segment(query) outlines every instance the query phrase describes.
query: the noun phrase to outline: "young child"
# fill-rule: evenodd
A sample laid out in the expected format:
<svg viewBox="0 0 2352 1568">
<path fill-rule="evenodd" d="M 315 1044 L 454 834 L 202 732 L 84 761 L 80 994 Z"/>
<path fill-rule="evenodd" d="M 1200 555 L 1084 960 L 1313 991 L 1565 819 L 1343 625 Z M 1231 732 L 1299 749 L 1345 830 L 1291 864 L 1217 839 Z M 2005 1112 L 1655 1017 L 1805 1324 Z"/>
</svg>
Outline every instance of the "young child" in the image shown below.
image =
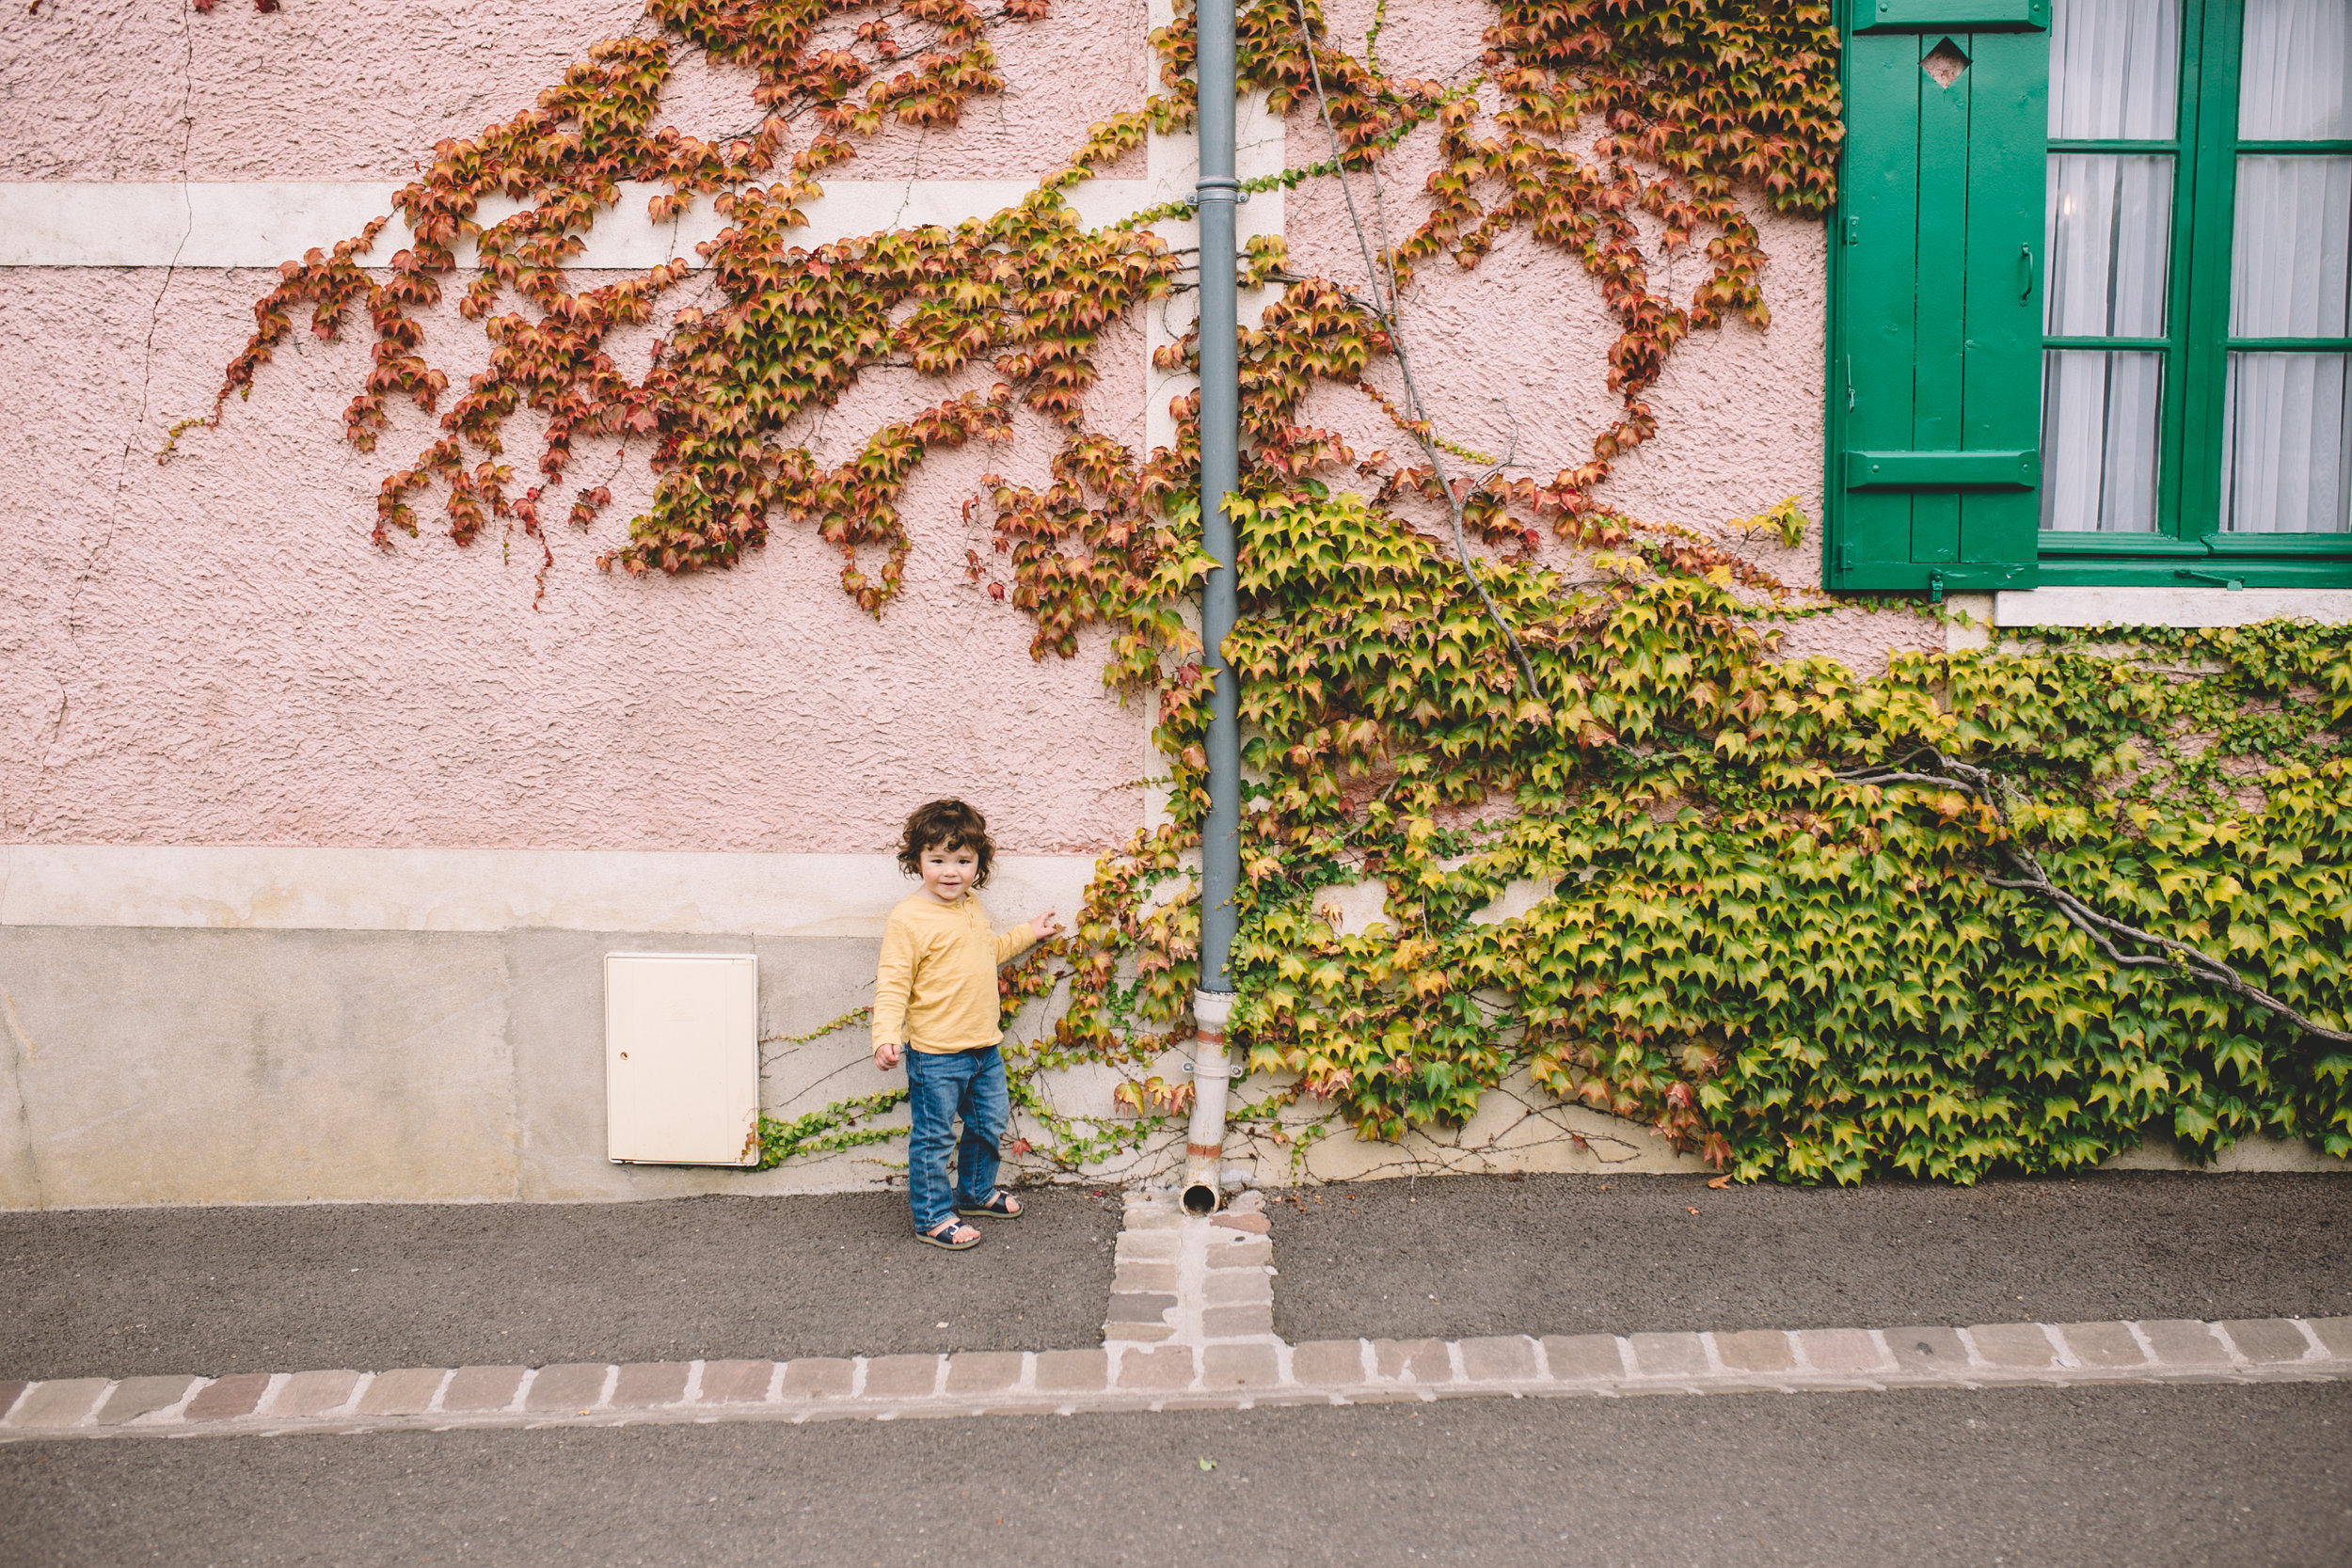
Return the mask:
<svg viewBox="0 0 2352 1568">
<path fill-rule="evenodd" d="M 911 1102 L 909 1188 L 917 1240 L 954 1251 L 977 1245 L 981 1233 L 960 1217 L 1016 1218 L 1019 1202 L 995 1185 L 1009 1105 L 1002 1053 L 997 969 L 1002 963 L 1064 928 L 1053 910 L 998 936 L 971 893 L 988 880 L 994 850 L 982 816 L 960 800 L 941 800 L 921 806 L 906 821 L 898 856 L 902 871 L 921 879 L 922 888 L 892 910 L 882 942 L 872 1010 L 873 1056 L 878 1069 L 889 1072 L 904 1055 Z M 964 1126 L 958 1148 L 951 1124 L 960 1114 Z"/>
</svg>

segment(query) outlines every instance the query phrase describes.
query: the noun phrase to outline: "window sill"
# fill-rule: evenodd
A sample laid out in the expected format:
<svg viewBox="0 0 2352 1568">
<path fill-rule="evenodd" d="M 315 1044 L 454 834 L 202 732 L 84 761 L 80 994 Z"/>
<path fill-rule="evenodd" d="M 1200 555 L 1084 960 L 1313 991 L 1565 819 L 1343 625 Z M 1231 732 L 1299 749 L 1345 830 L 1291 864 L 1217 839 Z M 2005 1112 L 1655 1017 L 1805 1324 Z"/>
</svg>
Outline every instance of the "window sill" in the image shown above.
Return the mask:
<svg viewBox="0 0 2352 1568">
<path fill-rule="evenodd" d="M 2344 586 L 2329 588 L 2247 588 L 2235 591 L 2217 586 L 2046 585 L 2033 590 L 1952 594 L 1947 599 L 1954 610 L 1964 611 L 1976 625 L 1951 626 L 1947 647 L 1983 646 L 1984 628 L 2085 627 L 2107 625 L 2189 627 L 2242 626 L 2277 618 L 2300 618 L 2327 624 L 2352 623 L 2352 579 Z"/>
</svg>

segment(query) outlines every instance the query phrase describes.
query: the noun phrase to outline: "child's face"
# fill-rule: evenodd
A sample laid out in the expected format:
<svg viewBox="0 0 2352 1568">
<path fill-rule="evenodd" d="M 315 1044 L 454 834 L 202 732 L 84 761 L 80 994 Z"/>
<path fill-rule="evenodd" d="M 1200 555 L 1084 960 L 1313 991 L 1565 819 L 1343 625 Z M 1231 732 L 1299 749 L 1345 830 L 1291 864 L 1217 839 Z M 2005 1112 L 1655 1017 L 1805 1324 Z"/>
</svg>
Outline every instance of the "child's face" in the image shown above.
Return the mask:
<svg viewBox="0 0 2352 1568">
<path fill-rule="evenodd" d="M 953 902 L 961 898 L 971 886 L 977 871 L 977 852 L 968 847 L 951 848 L 935 846 L 924 848 L 920 856 L 922 884 L 926 893 L 944 902 Z"/>
</svg>

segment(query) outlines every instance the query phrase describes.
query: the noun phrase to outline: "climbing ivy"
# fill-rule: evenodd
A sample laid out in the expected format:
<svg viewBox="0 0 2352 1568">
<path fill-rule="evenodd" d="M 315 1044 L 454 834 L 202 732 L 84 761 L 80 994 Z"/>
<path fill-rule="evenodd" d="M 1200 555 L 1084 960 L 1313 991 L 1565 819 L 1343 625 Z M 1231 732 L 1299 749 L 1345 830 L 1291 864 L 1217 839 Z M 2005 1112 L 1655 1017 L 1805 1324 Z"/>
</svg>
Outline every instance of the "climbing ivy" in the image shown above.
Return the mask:
<svg viewBox="0 0 2352 1568">
<path fill-rule="evenodd" d="M 1829 7 L 1757 0 L 1502 0 L 1476 69 L 1440 83 L 1398 76 L 1340 40 L 1311 0 L 1250 0 L 1237 29 L 1244 82 L 1329 126 L 1330 159 L 1254 184 L 1348 180 L 1371 202 L 1370 284 L 1295 274 L 1279 241 L 1252 241 L 1242 279 L 1278 296 L 1242 333 L 1241 623 L 1229 648 L 1241 683 L 1248 780 L 1234 1036 L 1270 1082 L 1242 1119 L 1275 1134 L 1307 1100 L 1376 1139 L 1460 1125 L 1507 1074 L 1637 1121 L 1743 1178 L 1808 1180 L 2077 1168 L 2163 1130 L 2198 1156 L 2260 1132 L 2352 1153 L 2351 1055 L 2177 967 L 2120 965 L 2046 898 L 1996 882 L 2009 842 L 2090 907 L 2209 953 L 2330 1029 L 2352 1007 L 2352 633 L 2286 624 L 2228 631 L 2054 634 L 1973 654 L 1899 654 L 1882 677 L 1776 652 L 1790 624 L 1828 610 L 1745 560 L 1739 536 L 1804 537 L 1795 501 L 1712 531 L 1622 516 L 1599 493 L 1616 460 L 1657 429 L 1647 392 L 1692 332 L 1771 321 L 1756 206 L 1817 217 L 1830 205 L 1840 130 Z M 1193 112 L 1191 14 L 1154 35 L 1164 91 L 1102 124 L 1025 200 L 987 218 L 794 247 L 804 206 L 884 123 L 942 128 L 1002 86 L 991 35 L 1053 22 L 1045 0 L 984 10 L 966 0 L 649 0 L 649 32 L 599 44 L 531 110 L 437 152 L 395 204 L 414 239 L 386 263 L 368 260 L 388 221 L 285 266 L 220 394 L 246 396 L 303 309 L 324 340 L 367 309 L 374 363 L 344 416 L 347 439 L 372 451 L 399 396 L 439 415 L 441 436 L 383 480 L 374 539 L 416 534 L 430 492 L 461 547 L 499 521 L 542 543 L 541 592 L 561 528 L 593 523 L 611 490 L 564 486 L 579 442 L 636 443 L 658 476 L 652 500 L 599 564 L 639 574 L 729 568 L 782 521 L 840 548 L 843 590 L 878 615 L 898 590 L 911 538 L 899 499 L 925 454 L 1045 419 L 1061 437 L 1043 486 L 992 474 L 964 508 L 993 538 L 965 558 L 972 586 L 1030 618 L 1034 656 L 1073 657 L 1088 626 L 1108 631 L 1107 687 L 1155 703 L 1172 817 L 1103 860 L 1073 933 L 1007 973 L 1006 1007 L 1056 997 L 1049 1037 L 1012 1047 L 1016 1101 L 1067 1166 L 1142 1148 L 1186 1102 L 1152 1067 L 1178 1042 L 1195 978 L 1206 686 L 1184 608 L 1201 583 L 1196 400 L 1180 400 L 1175 444 L 1139 454 L 1087 419 L 1106 329 L 1189 282 L 1149 213 L 1088 230 L 1069 191 Z M 1544 476 L 1438 431 L 1391 379 L 1419 269 L 1474 266 L 1516 230 L 1588 272 L 1618 329 L 1597 373 L 1618 404 L 1586 457 Z M 654 218 L 707 196 L 729 226 L 703 248 L 715 302 L 671 309 L 648 373 L 632 380 L 606 347 L 616 328 L 655 321 L 685 263 L 575 293 L 565 268 L 627 180 L 655 182 Z M 786 429 L 885 365 L 962 386 L 829 468 Z M 659 127 L 661 88 L 685 50 L 755 72 L 759 123 L 714 143 Z M 438 301 L 467 238 L 479 257 L 458 306 L 491 341 L 490 365 L 453 399 L 415 312 Z M 769 1158 L 877 1140 L 886 1093 L 762 1128 Z M 1310 393 L 1327 384 L 1360 391 L 1398 431 L 1401 460 L 1306 422 Z M 1998 773 L 2009 809 L 1947 787 L 1841 777 L 1929 752 Z M 1048 1101 L 1046 1073 L 1083 1062 L 1115 1067 L 1127 1117 L 1069 1117 Z M 538 482 L 517 491 L 504 431 L 524 408 L 545 419 Z M 1382 891 L 1381 920 L 1345 931 L 1317 895 L 1361 882 Z M 1450 543 L 1422 525 L 1435 501 L 1485 547 L 1483 601 Z M 1660 280 L 1686 251 L 1705 259 L 1684 297 Z M 525 203 L 514 217 L 482 220 L 493 194 Z M 1399 177 L 1406 146 L 1433 146 L 1427 166 Z M 1190 339 L 1160 352 L 1164 370 L 1193 362 Z M 1440 451 L 1482 471 L 1449 481 Z M 1524 913 L 1489 914 L 1516 884 Z"/>
</svg>

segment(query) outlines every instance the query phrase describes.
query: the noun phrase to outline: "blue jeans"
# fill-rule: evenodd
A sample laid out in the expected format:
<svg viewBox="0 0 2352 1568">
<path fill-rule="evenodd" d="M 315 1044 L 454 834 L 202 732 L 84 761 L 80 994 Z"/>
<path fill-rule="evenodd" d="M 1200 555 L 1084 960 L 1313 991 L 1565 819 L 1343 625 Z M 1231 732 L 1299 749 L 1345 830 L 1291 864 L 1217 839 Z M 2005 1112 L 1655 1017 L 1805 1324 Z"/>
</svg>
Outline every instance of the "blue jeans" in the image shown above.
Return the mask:
<svg viewBox="0 0 2352 1568">
<path fill-rule="evenodd" d="M 1008 1125 L 1009 1102 L 1006 1073 L 999 1048 L 938 1054 L 905 1051 L 912 1118 L 909 1150 L 909 1188 L 915 1229 L 928 1233 L 954 1216 L 958 1202 L 975 1206 L 993 1195 L 1000 1162 L 999 1146 Z M 951 1125 L 959 1114 L 964 1124 L 959 1144 Z M 948 1178 L 951 1148 L 956 1153 L 953 1188 Z"/>
</svg>

